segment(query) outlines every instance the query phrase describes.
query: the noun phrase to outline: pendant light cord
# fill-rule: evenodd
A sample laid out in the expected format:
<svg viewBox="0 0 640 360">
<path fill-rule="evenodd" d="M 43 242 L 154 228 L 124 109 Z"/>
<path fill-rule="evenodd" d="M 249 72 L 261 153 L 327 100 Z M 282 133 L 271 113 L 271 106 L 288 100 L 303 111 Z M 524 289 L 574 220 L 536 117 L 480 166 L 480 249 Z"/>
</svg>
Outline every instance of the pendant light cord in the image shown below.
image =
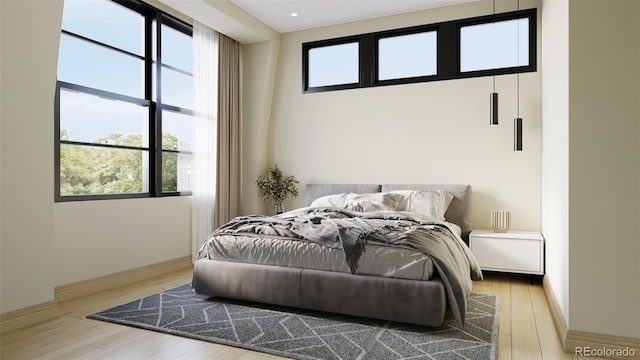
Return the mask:
<svg viewBox="0 0 640 360">
<path fill-rule="evenodd" d="M 520 82 L 519 73 L 517 73 L 517 117 L 520 118 L 520 112 L 519 108 L 520 104 Z M 518 24 L 517 28 L 518 36 L 518 50 L 519 48 L 519 43 L 520 37 L 519 33 L 520 27 Z M 519 0 L 517 0 L 517 11 L 519 11 Z M 519 49 L 518 51 L 518 58 L 519 56 Z M 494 7 L 495 5 L 495 0 L 494 1 Z M 519 58 L 518 61 L 519 63 Z"/>
<path fill-rule="evenodd" d="M 496 0 L 493 0 L 493 20 L 495 24 L 496 3 Z M 493 93 L 497 92 L 495 90 L 495 74 L 493 77 Z"/>
<path fill-rule="evenodd" d="M 520 112 L 519 108 L 520 104 L 520 81 L 519 74 L 517 74 L 517 115 L 518 119 L 520 116 Z"/>
</svg>

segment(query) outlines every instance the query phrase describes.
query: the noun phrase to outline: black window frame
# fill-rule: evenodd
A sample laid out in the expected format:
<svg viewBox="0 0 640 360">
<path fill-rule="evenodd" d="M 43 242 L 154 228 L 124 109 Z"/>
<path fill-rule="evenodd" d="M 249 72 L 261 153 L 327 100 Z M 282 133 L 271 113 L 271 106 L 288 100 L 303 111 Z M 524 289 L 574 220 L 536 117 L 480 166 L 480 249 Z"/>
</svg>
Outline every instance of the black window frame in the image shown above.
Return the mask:
<svg viewBox="0 0 640 360">
<path fill-rule="evenodd" d="M 537 8 L 522 10 L 436 23 L 382 31 L 331 39 L 308 42 L 302 44 L 302 93 L 310 93 L 370 87 L 459 79 L 487 76 L 533 72 L 537 71 Z M 529 18 L 529 65 L 521 66 L 464 72 L 460 71 L 460 28 L 467 26 L 512 20 L 522 18 Z M 383 38 L 421 33 L 436 31 L 437 47 L 437 74 L 433 75 L 383 80 L 378 80 L 378 40 Z M 308 86 L 308 54 L 311 49 L 325 46 L 342 44 L 347 42 L 359 42 L 360 54 L 359 65 L 360 81 L 356 84 L 313 87 Z"/>
<path fill-rule="evenodd" d="M 359 79 L 357 83 L 353 83 L 321 86 L 317 87 L 311 87 L 312 91 L 328 91 L 350 89 L 362 87 L 361 85 L 366 75 L 362 71 L 364 67 L 362 61 L 366 58 L 363 54 L 364 49 L 362 48 L 362 44 L 358 35 L 318 41 L 313 43 L 313 46 L 307 46 L 310 44 L 303 44 L 303 87 L 308 88 L 309 76 L 309 49 L 318 48 L 355 43 L 359 43 L 359 66 L 358 77 Z"/>
<path fill-rule="evenodd" d="M 168 26 L 189 36 L 193 36 L 192 26 L 150 5 L 138 0 L 110 0 L 117 4 L 139 13 L 144 19 L 144 55 L 140 55 L 61 29 L 61 34 L 65 34 L 120 53 L 137 58 L 144 61 L 144 98 L 139 98 L 81 85 L 58 80 L 56 82 L 54 109 L 54 154 L 55 158 L 54 167 L 55 176 L 54 183 L 54 202 L 144 198 L 176 196 L 185 196 L 192 195 L 192 191 L 162 191 L 162 160 L 164 152 L 192 154 L 190 151 L 162 149 L 162 110 L 171 111 L 189 115 L 193 115 L 193 109 L 187 109 L 172 105 L 162 103 L 162 67 L 167 68 L 184 73 L 188 72 L 162 63 L 162 25 Z M 148 107 L 149 122 L 148 127 L 149 142 L 147 147 L 139 147 L 61 140 L 60 117 L 60 93 L 62 89 L 73 91 Z M 61 195 L 60 150 L 62 144 L 118 149 L 139 150 L 148 152 L 148 191 L 137 193 L 122 193 L 65 195 Z"/>
</svg>

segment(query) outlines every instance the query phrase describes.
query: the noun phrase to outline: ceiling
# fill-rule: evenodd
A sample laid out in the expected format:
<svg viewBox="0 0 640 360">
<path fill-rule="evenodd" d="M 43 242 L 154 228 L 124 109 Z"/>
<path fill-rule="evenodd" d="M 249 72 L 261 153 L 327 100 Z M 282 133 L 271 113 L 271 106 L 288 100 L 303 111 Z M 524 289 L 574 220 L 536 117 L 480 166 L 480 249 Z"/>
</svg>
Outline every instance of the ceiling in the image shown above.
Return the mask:
<svg viewBox="0 0 640 360">
<path fill-rule="evenodd" d="M 480 0 L 232 0 L 230 1 L 263 23 L 280 33 L 290 32 L 343 23 L 422 10 L 471 2 Z M 291 16 L 294 12 L 298 16 Z"/>
</svg>

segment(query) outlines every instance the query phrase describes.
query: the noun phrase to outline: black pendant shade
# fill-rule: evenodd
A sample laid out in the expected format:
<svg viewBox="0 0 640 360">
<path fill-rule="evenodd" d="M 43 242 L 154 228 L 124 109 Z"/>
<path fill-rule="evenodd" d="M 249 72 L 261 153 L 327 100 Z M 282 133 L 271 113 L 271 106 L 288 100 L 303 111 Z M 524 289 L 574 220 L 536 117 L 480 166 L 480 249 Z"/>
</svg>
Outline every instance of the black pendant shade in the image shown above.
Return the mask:
<svg viewBox="0 0 640 360">
<path fill-rule="evenodd" d="M 522 118 L 515 118 L 514 121 L 514 151 L 522 151 L 523 147 L 522 140 Z"/>
<path fill-rule="evenodd" d="M 498 93 L 494 92 L 490 94 L 490 125 L 494 126 L 499 124 L 498 117 Z"/>
</svg>

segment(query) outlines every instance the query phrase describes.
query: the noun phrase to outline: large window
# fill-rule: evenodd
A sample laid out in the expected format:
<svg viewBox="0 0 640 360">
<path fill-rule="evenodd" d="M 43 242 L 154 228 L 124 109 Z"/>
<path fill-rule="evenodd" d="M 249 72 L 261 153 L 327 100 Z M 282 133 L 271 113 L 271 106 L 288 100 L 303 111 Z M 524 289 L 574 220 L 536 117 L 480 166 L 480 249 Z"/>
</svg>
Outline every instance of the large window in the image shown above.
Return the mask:
<svg viewBox="0 0 640 360">
<path fill-rule="evenodd" d="M 141 2 L 133 0 L 101 0 L 97 1 L 65 1 L 58 67 L 58 76 L 56 96 L 56 201 L 105 199 L 189 194 L 191 190 L 193 119 L 192 31 L 190 26 Z"/>
<path fill-rule="evenodd" d="M 536 31 L 537 9 L 519 11 L 412 27 L 311 42 L 303 44 L 303 92 L 328 91 L 367 87 L 453 79 L 536 71 Z"/>
</svg>

